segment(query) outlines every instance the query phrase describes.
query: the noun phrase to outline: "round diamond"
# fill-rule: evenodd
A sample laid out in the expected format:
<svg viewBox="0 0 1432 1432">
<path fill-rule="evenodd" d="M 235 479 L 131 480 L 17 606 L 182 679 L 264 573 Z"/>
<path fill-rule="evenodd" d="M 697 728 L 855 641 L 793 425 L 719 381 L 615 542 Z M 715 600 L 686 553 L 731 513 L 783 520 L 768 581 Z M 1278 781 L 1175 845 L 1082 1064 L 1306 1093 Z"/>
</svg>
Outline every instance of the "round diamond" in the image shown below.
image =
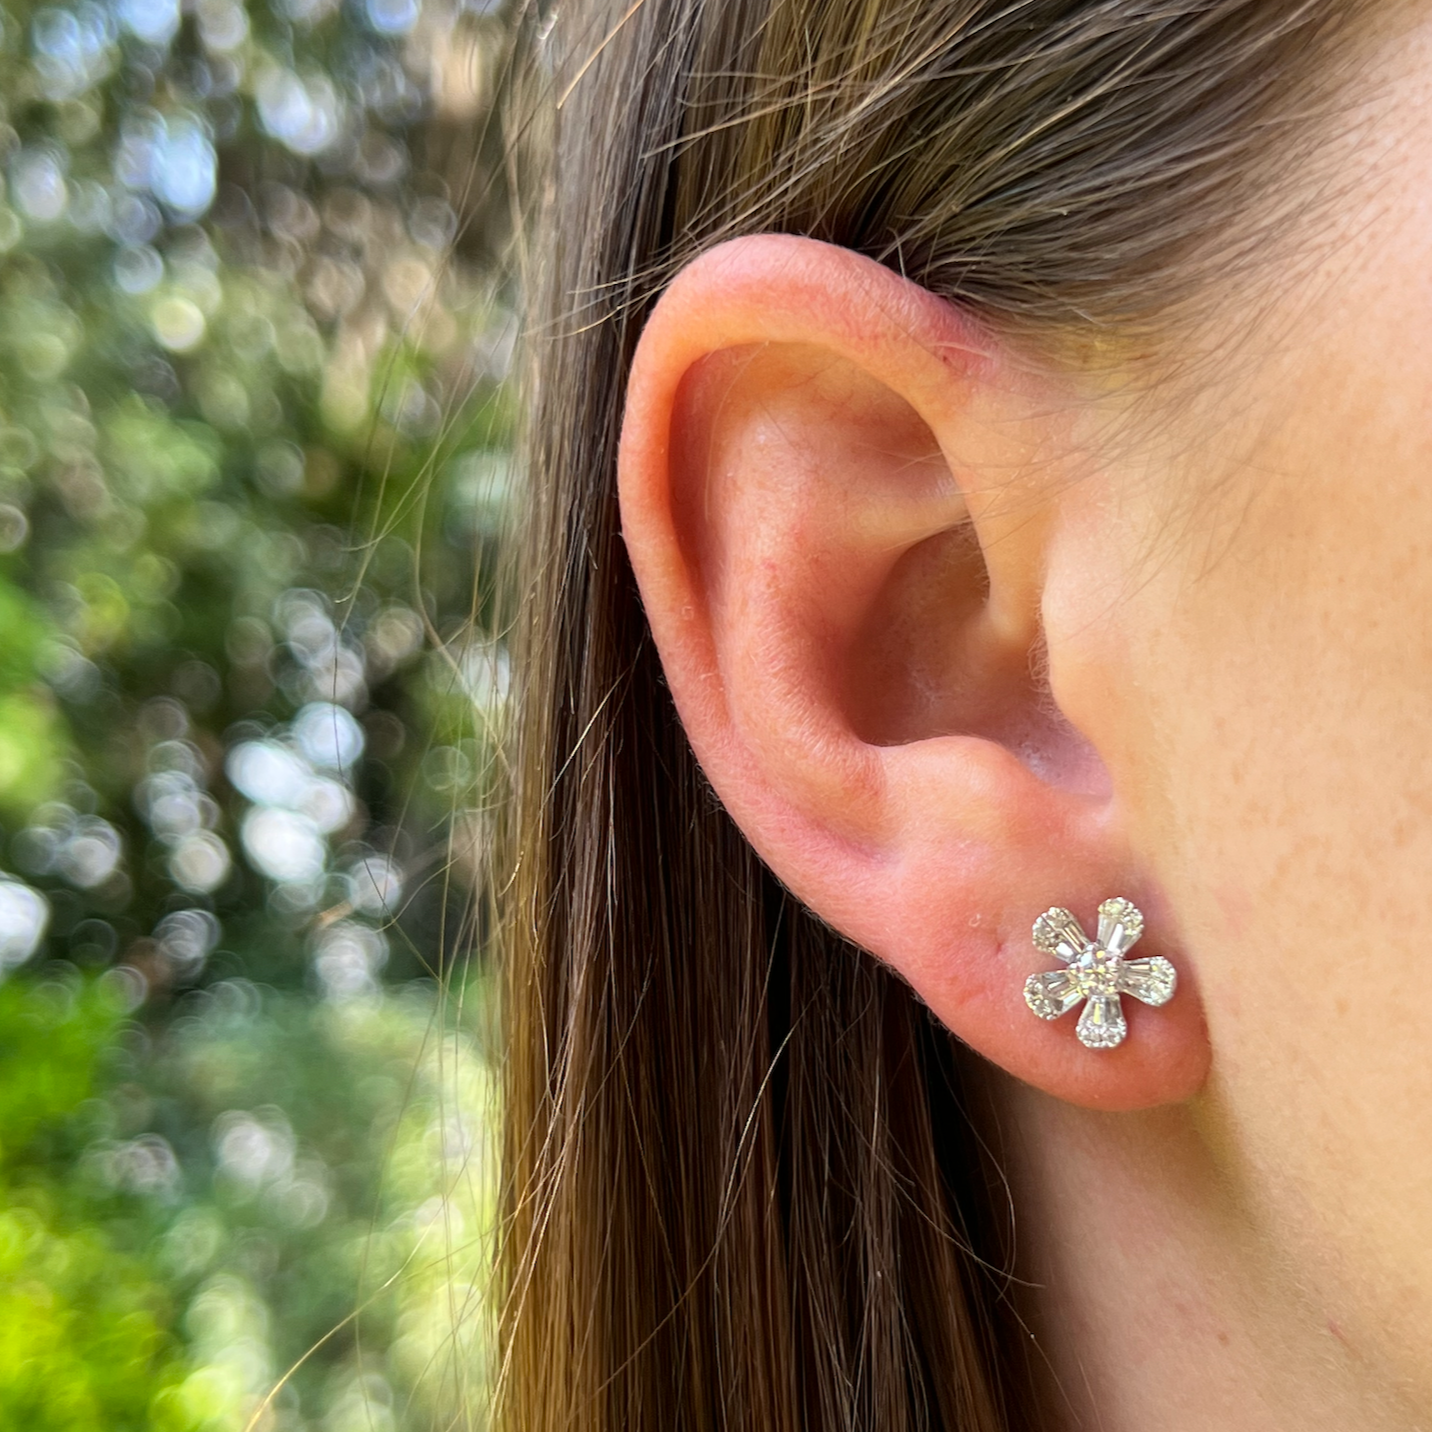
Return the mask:
<svg viewBox="0 0 1432 1432">
<path fill-rule="evenodd" d="M 1087 998 L 1119 994 L 1119 972 L 1124 960 L 1118 955 L 1095 945 L 1086 949 L 1070 966 L 1070 972 L 1081 994 Z"/>
</svg>

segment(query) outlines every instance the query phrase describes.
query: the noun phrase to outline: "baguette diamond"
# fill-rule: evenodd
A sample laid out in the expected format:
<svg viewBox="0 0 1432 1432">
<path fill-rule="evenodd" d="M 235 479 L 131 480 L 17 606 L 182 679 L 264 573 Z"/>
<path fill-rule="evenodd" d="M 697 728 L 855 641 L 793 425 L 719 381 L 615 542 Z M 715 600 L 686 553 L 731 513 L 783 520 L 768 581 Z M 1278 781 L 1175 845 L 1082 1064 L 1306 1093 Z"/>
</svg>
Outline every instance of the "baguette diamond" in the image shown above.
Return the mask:
<svg viewBox="0 0 1432 1432">
<path fill-rule="evenodd" d="M 1075 1032 L 1088 1049 L 1109 1049 L 1121 1044 L 1128 1032 L 1120 997 L 1126 993 L 1154 1007 L 1166 1003 L 1176 991 L 1177 975 L 1172 963 L 1161 957 L 1129 961 L 1124 957 L 1143 932 L 1143 916 L 1127 899 L 1113 898 L 1099 906 L 1098 937 L 1091 940 L 1069 910 L 1055 907 L 1038 917 L 1033 927 L 1033 942 L 1039 950 L 1064 962 L 1066 968 L 1030 975 L 1023 994 L 1030 1009 L 1042 1019 L 1055 1020 L 1085 1001 Z"/>
</svg>

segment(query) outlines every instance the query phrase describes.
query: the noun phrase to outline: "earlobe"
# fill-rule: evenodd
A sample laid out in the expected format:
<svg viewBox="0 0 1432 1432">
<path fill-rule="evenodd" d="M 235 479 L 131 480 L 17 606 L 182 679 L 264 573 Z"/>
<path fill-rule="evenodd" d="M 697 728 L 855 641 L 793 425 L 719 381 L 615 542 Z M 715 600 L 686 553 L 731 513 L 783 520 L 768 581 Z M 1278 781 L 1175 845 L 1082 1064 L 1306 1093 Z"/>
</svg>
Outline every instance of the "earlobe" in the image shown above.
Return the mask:
<svg viewBox="0 0 1432 1432">
<path fill-rule="evenodd" d="M 1061 715 L 1047 684 L 1041 605 L 1060 521 L 1061 447 L 1074 448 L 1052 376 L 1012 362 L 987 335 L 951 306 L 868 260 L 809 240 L 765 235 L 724 245 L 688 266 L 654 310 L 633 364 L 619 460 L 623 530 L 668 682 L 695 754 L 727 808 L 775 874 L 825 919 L 898 970 L 955 1033 L 1014 1074 L 1069 1100 L 1104 1108 L 1139 1107 L 1192 1095 L 1206 1074 L 1207 1046 L 1191 980 L 1166 1007 L 1135 1010 L 1122 1046 L 1090 1053 L 1069 1025 L 1036 1020 L 1024 1000 L 1025 979 L 1048 964 L 1029 936 L 1034 917 L 1053 904 L 1092 909 L 1110 893 L 1144 894 L 1128 858 L 1106 763 Z M 1169 953 L 1151 929 L 1149 955 Z"/>
</svg>

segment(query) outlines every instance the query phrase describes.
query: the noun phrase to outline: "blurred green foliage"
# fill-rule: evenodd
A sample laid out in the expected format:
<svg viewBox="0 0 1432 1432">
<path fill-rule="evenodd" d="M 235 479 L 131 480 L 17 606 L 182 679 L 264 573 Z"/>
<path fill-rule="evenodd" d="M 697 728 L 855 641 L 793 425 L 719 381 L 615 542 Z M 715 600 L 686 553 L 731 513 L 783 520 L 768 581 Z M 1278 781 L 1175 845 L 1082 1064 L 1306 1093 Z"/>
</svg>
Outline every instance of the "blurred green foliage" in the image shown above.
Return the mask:
<svg viewBox="0 0 1432 1432">
<path fill-rule="evenodd" d="M 143 1258 L 125 1249 L 107 1214 L 106 1199 L 94 1200 L 81 1169 L 104 1120 L 102 1062 L 115 1041 L 124 1013 L 117 989 L 72 978 L 35 983 L 13 980 L 0 988 L 0 1121 L 6 1139 L 0 1162 L 0 1419 L 6 1427 L 47 1429 L 140 1428 L 148 1426 L 151 1403 L 181 1384 L 185 1371 L 180 1344 L 170 1331 L 174 1311 L 168 1288 L 153 1278 Z"/>
<path fill-rule="evenodd" d="M 508 239 L 499 102 L 507 26 L 485 0 L 0 0 L 0 1060 L 0 1429 L 401 1429 L 481 1424 L 488 1351 L 484 1271 L 493 1214 L 487 979 L 468 962 L 493 782 L 491 729 L 507 695 L 507 655 L 491 623 L 492 572 L 511 494 L 511 304 L 499 260 Z"/>
</svg>

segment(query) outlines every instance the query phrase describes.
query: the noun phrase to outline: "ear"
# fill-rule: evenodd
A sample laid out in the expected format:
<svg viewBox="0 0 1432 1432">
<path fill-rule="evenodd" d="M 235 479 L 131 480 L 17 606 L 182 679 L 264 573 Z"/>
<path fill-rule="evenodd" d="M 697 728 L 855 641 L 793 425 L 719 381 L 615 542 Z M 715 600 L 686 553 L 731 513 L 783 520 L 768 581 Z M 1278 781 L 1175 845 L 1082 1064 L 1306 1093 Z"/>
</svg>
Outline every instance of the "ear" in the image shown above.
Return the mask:
<svg viewBox="0 0 1432 1432">
<path fill-rule="evenodd" d="M 1072 689 L 1098 689 L 1085 657 L 1052 641 L 1042 615 L 1062 564 L 1099 560 L 1097 525 L 1065 521 L 1062 498 L 1081 477 L 1072 386 L 1014 356 L 964 313 L 870 260 L 809 239 L 764 235 L 732 241 L 688 265 L 657 304 L 634 357 L 621 442 L 620 493 L 624 535 L 670 688 L 693 749 L 718 795 L 773 872 L 820 916 L 898 971 L 951 1030 L 1011 1073 L 1073 1103 L 1128 1109 L 1188 1097 L 1203 1083 L 1209 1055 L 1193 979 L 1177 951 L 1161 948 L 1155 919 L 1137 954 L 1172 954 L 1182 980 L 1177 996 L 1158 1010 L 1124 997 L 1130 1035 L 1117 1050 L 1089 1051 L 1074 1036 L 1075 1015 L 1045 1023 L 1023 1001 L 1025 977 L 1057 964 L 1031 944 L 1031 922 L 1050 905 L 1068 905 L 1090 930 L 1101 899 L 1124 894 L 1153 914 L 1159 902 L 1130 862 L 1108 765 L 1060 709 L 1053 693 L 1064 662 Z"/>
</svg>

